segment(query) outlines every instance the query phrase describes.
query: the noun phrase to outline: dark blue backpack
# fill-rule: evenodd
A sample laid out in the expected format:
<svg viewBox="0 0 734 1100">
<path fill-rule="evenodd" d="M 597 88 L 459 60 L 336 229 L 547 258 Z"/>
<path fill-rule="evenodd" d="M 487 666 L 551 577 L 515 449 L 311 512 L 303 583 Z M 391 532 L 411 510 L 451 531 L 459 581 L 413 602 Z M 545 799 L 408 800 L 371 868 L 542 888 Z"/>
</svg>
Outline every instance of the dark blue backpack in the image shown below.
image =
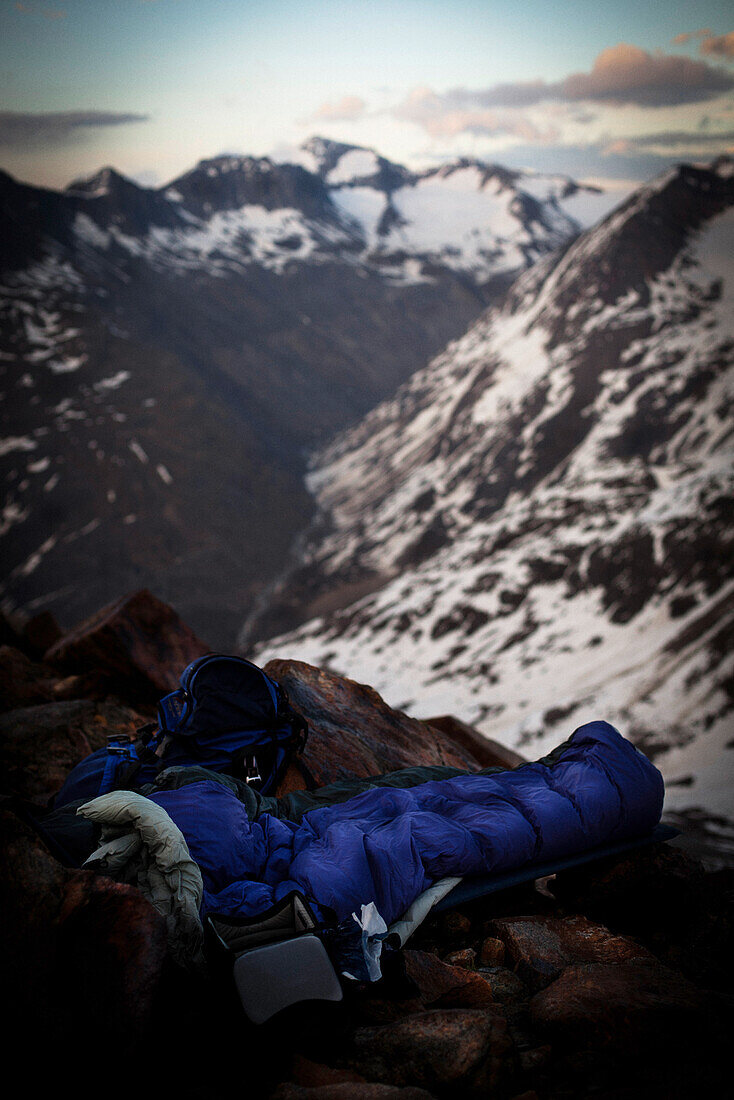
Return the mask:
<svg viewBox="0 0 734 1100">
<path fill-rule="evenodd" d="M 54 801 L 56 808 L 79 799 L 90 799 L 114 789 L 135 789 L 154 781 L 159 771 L 172 766 L 198 765 L 244 779 L 262 794 L 272 793 L 294 756 L 302 752 L 308 733 L 306 721 L 290 707 L 286 691 L 255 664 L 240 657 L 211 653 L 189 664 L 180 677 L 180 688 L 159 700 L 158 721 L 138 730 L 138 740 L 132 741 L 125 735 L 109 736 L 107 747 L 90 755 L 72 770 Z"/>
</svg>

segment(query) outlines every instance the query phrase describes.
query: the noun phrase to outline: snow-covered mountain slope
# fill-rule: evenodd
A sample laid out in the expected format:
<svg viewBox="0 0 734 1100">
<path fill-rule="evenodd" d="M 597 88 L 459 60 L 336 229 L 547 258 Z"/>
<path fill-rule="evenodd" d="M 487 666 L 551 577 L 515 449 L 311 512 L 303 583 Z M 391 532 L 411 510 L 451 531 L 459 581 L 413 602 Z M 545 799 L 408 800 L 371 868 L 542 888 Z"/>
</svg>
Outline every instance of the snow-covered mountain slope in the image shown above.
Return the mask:
<svg viewBox="0 0 734 1100">
<path fill-rule="evenodd" d="M 184 273 L 203 269 L 219 277 L 255 264 L 279 272 L 300 263 L 319 264 L 339 260 L 375 270 L 394 284 L 431 281 L 441 266 L 469 277 L 480 285 L 519 271 L 600 218 L 618 201 L 618 196 L 559 176 L 538 176 L 466 159 L 415 174 L 369 150 L 314 137 L 297 153 L 304 164 L 275 163 L 268 157 L 222 156 L 205 161 L 160 190 L 147 192 L 107 167 L 89 180 L 73 182 L 65 194 L 80 201 L 71 229 L 82 242 L 101 250 L 127 252 L 165 270 Z M 115 207 L 121 197 L 135 214 L 121 217 Z"/>
<path fill-rule="evenodd" d="M 295 571 L 283 584 L 271 625 L 306 607 L 309 622 L 254 649 L 258 661 L 277 654 L 328 666 L 374 686 L 391 702 L 421 717 L 452 712 L 500 740 L 538 756 L 585 720 L 606 717 L 653 756 L 668 780 L 668 812 L 706 810 L 708 828 L 730 828 L 734 755 L 733 695 L 734 579 L 732 575 L 732 395 L 734 380 L 734 165 L 725 159 L 709 167 L 684 166 L 654 181 L 559 255 L 542 261 L 518 280 L 502 307 L 491 310 L 389 399 L 317 457 L 309 481 L 322 513 Z"/>
<path fill-rule="evenodd" d="M 354 212 L 354 170 L 361 158 L 380 163 L 374 182 L 379 203 L 398 182 L 407 195 L 421 186 L 410 173 L 365 151 L 322 144 L 318 147 L 334 161 L 328 172 L 262 158 L 225 156 L 205 161 L 162 189 L 145 189 L 108 167 L 60 193 L 23 185 L 0 173 L 0 474 L 4 489 L 0 535 L 4 567 L 0 603 L 9 610 L 51 607 L 67 626 L 126 589 L 146 584 L 173 604 L 212 645 L 226 649 L 263 585 L 286 561 L 291 541 L 310 517 L 312 504 L 302 482 L 306 452 L 366 413 L 472 321 L 534 254 L 515 243 L 533 237 L 536 250 L 550 250 L 578 228 L 549 197 L 540 203 L 541 221 L 494 221 L 498 199 L 482 205 L 469 190 L 448 190 L 455 222 L 493 245 L 498 259 L 479 264 L 461 241 L 452 255 L 429 250 L 422 239 L 398 249 Z M 525 201 L 509 173 L 504 205 Z"/>
<path fill-rule="evenodd" d="M 619 197 L 561 176 L 544 176 L 516 171 L 475 160 L 463 159 L 421 172 L 411 172 L 372 151 L 315 137 L 304 144 L 300 159 L 324 180 L 333 202 L 345 220 L 355 225 L 364 248 L 363 260 L 390 270 L 408 266 L 404 277 L 426 277 L 434 265 L 445 265 L 482 283 L 521 269 L 608 213 Z"/>
</svg>

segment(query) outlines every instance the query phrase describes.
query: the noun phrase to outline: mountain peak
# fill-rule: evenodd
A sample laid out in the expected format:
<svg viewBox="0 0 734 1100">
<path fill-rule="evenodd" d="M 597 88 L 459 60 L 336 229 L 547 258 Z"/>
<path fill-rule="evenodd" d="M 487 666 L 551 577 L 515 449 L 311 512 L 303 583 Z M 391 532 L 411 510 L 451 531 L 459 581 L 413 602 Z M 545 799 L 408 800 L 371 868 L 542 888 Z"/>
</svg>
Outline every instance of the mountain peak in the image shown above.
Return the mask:
<svg viewBox="0 0 734 1100">
<path fill-rule="evenodd" d="M 711 218 L 728 208 L 734 201 L 734 172 L 731 167 L 717 161 L 706 164 L 678 164 L 634 192 L 597 225 L 587 231 L 570 246 L 547 282 L 545 299 L 549 302 L 548 291 L 561 318 L 572 307 L 583 301 L 613 303 L 631 291 L 645 295 L 648 282 L 669 268 L 690 237 Z M 518 302 L 527 293 L 533 294 L 537 276 L 529 271 L 511 292 Z"/>
<path fill-rule="evenodd" d="M 414 174 L 402 165 L 392 161 L 381 155 L 374 148 L 339 142 L 315 135 L 302 144 L 301 149 L 313 158 L 312 170 L 331 186 L 355 186 L 369 185 L 377 190 L 389 193 L 414 180 Z"/>
<path fill-rule="evenodd" d="M 87 198 L 95 198 L 104 196 L 117 192 L 121 189 L 128 189 L 143 190 L 139 185 L 110 166 L 105 166 L 89 177 L 74 180 L 65 189 L 66 194 Z"/>
</svg>

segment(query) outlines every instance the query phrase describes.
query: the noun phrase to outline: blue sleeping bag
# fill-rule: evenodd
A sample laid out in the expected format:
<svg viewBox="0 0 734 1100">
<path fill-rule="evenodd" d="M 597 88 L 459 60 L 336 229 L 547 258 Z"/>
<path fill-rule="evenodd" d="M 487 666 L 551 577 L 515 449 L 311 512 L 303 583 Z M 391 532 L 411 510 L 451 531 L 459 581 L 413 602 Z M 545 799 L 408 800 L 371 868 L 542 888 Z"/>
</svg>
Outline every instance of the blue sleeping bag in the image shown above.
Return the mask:
<svg viewBox="0 0 734 1100">
<path fill-rule="evenodd" d="M 253 917 L 264 912 L 294 890 L 304 895 L 322 919 L 342 920 L 372 901 L 387 925 L 400 918 L 417 896 L 442 877 L 498 873 L 644 835 L 657 826 L 662 810 L 664 790 L 662 776 L 649 760 L 608 723 L 597 721 L 580 727 L 563 746 L 544 760 L 493 774 L 467 773 L 402 789 L 391 786 L 371 788 L 347 800 L 309 810 L 298 824 L 264 812 L 254 821 L 231 788 L 217 781 L 216 775 L 175 789 L 152 792 L 149 796 L 165 809 L 183 833 L 204 880 L 203 912 L 210 915 Z"/>
</svg>

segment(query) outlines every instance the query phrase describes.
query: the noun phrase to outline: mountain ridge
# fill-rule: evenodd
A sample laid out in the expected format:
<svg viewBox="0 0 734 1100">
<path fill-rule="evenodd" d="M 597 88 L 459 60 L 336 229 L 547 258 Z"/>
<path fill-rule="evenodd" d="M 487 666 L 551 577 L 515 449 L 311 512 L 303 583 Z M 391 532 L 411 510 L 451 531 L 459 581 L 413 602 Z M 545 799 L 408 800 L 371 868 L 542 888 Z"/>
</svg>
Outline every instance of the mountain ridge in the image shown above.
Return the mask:
<svg viewBox="0 0 734 1100">
<path fill-rule="evenodd" d="M 481 198 L 475 174 L 461 176 L 462 188 L 444 194 L 435 182 L 424 195 L 421 182 L 394 190 L 390 214 L 382 190 L 347 186 L 344 159 L 376 156 L 355 149 L 330 152 L 342 183 L 332 184 L 302 166 L 253 157 L 213 157 L 159 188 L 144 188 L 108 167 L 58 193 L 0 177 L 0 228 L 5 244 L 0 274 L 0 422 L 0 473 L 5 487 L 0 528 L 7 573 L 0 588 L 0 601 L 9 610 L 50 606 L 66 626 L 126 589 L 146 584 L 171 602 L 221 649 L 232 645 L 243 616 L 287 561 L 290 546 L 313 512 L 303 481 L 306 453 L 373 407 L 465 327 L 536 254 L 577 232 L 578 225 L 548 202 L 550 230 L 524 224 L 509 209 L 517 192 Z M 461 212 L 463 238 L 430 237 L 437 201 Z M 393 183 L 409 177 L 392 166 Z"/>
</svg>

